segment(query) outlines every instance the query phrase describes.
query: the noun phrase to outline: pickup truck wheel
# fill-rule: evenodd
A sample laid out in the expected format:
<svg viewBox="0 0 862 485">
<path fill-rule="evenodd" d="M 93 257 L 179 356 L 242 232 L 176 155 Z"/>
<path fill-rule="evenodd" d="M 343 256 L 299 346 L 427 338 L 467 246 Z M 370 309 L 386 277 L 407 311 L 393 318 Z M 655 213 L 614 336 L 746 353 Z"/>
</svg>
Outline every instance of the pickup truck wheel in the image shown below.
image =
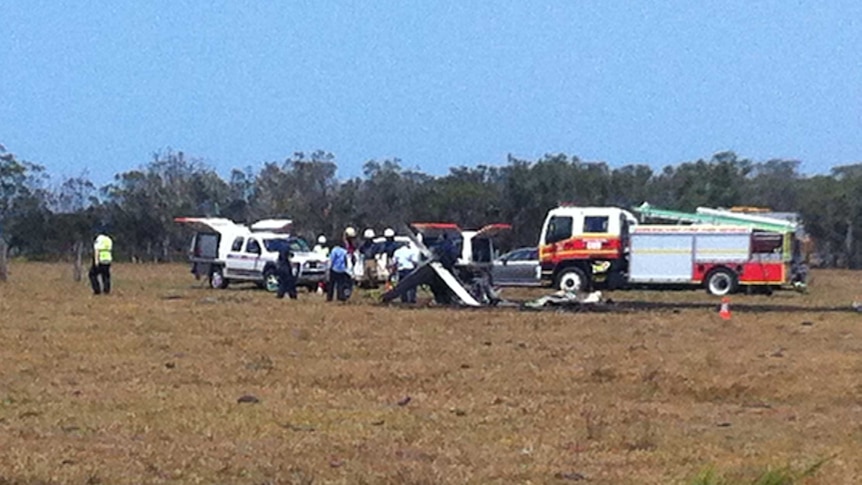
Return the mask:
<svg viewBox="0 0 862 485">
<path fill-rule="evenodd" d="M 228 279 L 224 277 L 223 273 L 223 269 L 220 267 L 214 267 L 211 272 L 209 276 L 209 283 L 211 288 L 216 289 L 225 289 L 228 287 L 229 283 Z"/>
<path fill-rule="evenodd" d="M 556 281 L 556 287 L 561 290 L 570 292 L 581 291 L 587 291 L 589 288 L 589 281 L 585 273 L 580 268 L 574 267 L 570 267 L 561 271 L 558 275 Z"/>
<path fill-rule="evenodd" d="M 712 271 L 707 278 L 706 287 L 708 293 L 715 296 L 725 296 L 734 292 L 735 292 L 738 286 L 737 276 L 734 272 L 726 268 L 719 268 Z"/>
<path fill-rule="evenodd" d="M 274 292 L 278 291 L 279 282 L 279 278 L 277 274 L 273 268 L 267 268 L 264 272 L 263 276 L 264 280 L 265 289 L 270 292 Z"/>
</svg>

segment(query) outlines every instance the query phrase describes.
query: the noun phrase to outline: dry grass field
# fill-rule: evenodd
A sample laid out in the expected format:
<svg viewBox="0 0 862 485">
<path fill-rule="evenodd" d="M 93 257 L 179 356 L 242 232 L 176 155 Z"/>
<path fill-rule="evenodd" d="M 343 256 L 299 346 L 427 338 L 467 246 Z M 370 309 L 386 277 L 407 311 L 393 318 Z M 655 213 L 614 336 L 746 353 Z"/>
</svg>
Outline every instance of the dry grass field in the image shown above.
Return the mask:
<svg viewBox="0 0 862 485">
<path fill-rule="evenodd" d="M 298 301 L 279 301 L 267 292 L 240 287 L 219 291 L 205 289 L 180 265 L 116 265 L 114 295 L 94 297 L 84 282 L 73 283 L 69 266 L 14 262 L 8 283 L 0 283 L 0 484 L 277 483 L 590 483 L 629 484 L 751 483 L 768 470 L 799 471 L 826 459 L 817 472 L 794 483 L 837 484 L 862 482 L 862 314 L 821 311 L 826 306 L 845 305 L 862 296 L 860 273 L 819 271 L 810 294 L 778 293 L 771 297 L 734 295 L 732 320 L 722 321 L 712 308 L 606 313 L 523 312 L 501 309 L 480 311 L 379 306 L 370 295 L 357 293 L 348 304 L 326 304 L 320 295 L 301 293 Z M 702 291 L 653 292 L 634 291 L 613 293 L 614 300 L 717 302 Z M 745 304 L 806 306 L 805 310 L 765 312 L 742 311 Z M 504 295 L 523 299 L 543 294 L 538 290 L 507 290 Z M 694 478 L 711 467 L 714 478 Z M 237 402 L 243 396 L 254 396 L 258 402 Z"/>
</svg>

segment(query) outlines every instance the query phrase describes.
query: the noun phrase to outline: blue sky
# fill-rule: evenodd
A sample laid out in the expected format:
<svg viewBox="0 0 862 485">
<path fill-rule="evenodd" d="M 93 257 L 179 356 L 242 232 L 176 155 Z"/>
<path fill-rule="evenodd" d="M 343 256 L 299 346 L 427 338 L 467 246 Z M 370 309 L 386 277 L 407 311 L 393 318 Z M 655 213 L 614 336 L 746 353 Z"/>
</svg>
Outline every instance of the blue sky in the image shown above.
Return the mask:
<svg viewBox="0 0 862 485">
<path fill-rule="evenodd" d="M 857 0 L 807 1 L 527 1 L 210 1 L 152 0 L 147 2 L 6 0 L 0 3 L 0 143 L 21 158 L 42 164 L 56 177 L 86 174 L 99 184 L 150 161 L 152 153 L 171 148 L 199 158 L 226 176 L 230 169 L 283 160 L 296 151 L 326 150 L 335 154 L 341 177 L 359 175 L 366 160 L 399 157 L 405 167 L 443 175 L 450 166 L 506 163 L 507 154 L 529 159 L 560 152 L 616 166 L 642 162 L 657 168 L 730 150 L 759 162 L 776 157 L 802 160 L 804 173 L 822 173 L 834 166 L 862 161 L 862 3 Z"/>
</svg>

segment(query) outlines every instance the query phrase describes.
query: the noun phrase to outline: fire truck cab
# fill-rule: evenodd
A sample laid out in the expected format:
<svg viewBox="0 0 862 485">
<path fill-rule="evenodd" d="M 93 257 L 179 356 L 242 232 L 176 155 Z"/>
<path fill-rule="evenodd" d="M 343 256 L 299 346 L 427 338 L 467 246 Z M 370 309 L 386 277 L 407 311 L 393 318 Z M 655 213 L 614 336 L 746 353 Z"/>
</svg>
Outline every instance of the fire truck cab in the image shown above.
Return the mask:
<svg viewBox="0 0 862 485">
<path fill-rule="evenodd" d="M 552 282 L 555 287 L 567 290 L 586 290 L 599 280 L 605 281 L 609 275 L 616 274 L 622 275 L 626 269 L 626 255 L 630 230 L 638 221 L 631 212 L 615 207 L 587 207 L 561 206 L 549 211 L 541 232 L 539 244 L 539 255 L 543 280 Z M 609 281 L 615 286 L 623 281 Z"/>
</svg>

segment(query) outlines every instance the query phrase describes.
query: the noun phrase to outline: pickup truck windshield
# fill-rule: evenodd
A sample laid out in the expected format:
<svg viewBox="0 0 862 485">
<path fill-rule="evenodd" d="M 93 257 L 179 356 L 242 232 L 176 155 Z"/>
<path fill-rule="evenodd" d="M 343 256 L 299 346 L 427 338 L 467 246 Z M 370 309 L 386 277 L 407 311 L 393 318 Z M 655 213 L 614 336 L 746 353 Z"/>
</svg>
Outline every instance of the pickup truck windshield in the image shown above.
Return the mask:
<svg viewBox="0 0 862 485">
<path fill-rule="evenodd" d="M 297 238 L 271 238 L 262 240 L 268 252 L 278 252 L 286 243 L 292 252 L 310 252 L 310 249 L 308 245 L 303 239 Z"/>
</svg>

